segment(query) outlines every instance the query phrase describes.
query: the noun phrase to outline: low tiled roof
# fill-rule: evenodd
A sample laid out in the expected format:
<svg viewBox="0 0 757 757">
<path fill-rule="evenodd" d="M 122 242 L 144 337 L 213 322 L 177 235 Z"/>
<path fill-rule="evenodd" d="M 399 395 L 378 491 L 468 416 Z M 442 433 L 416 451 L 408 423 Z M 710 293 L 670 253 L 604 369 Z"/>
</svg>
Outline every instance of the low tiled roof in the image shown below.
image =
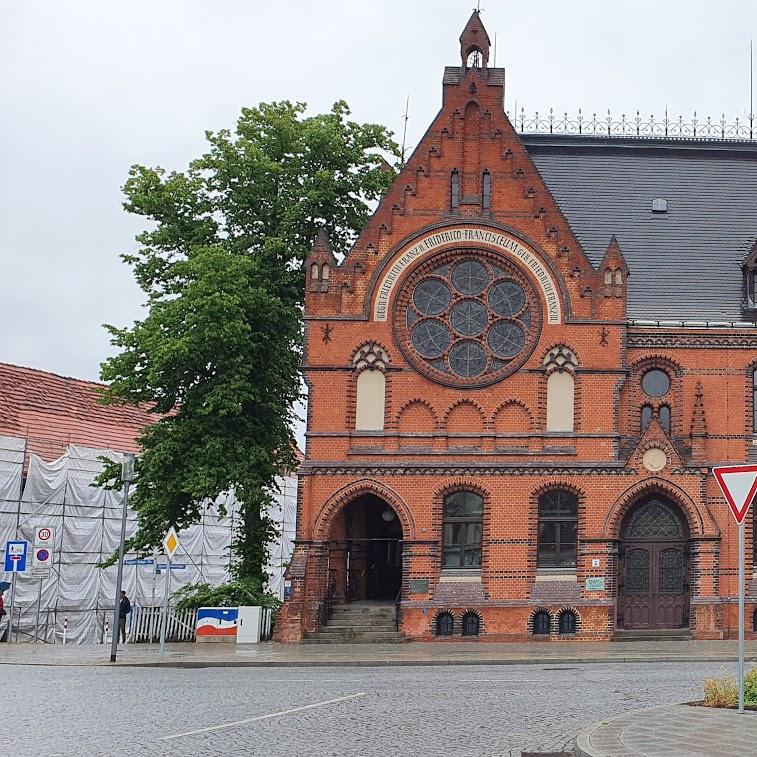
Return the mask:
<svg viewBox="0 0 757 757">
<path fill-rule="evenodd" d="M 68 445 L 73 444 L 122 452 L 138 453 L 140 448 L 137 442 L 143 428 L 157 420 L 159 416 L 148 412 L 146 407 L 103 405 L 99 400 L 105 384 L 67 377 L 35 369 L 0 363 L 0 435 L 27 438 L 27 453 L 32 452 L 47 460 L 55 459 L 64 453 Z M 295 447 L 296 456 L 300 463 L 304 458 L 303 453 Z"/>
<path fill-rule="evenodd" d="M 105 385 L 59 375 L 35 369 L 0 363 L 0 435 L 28 438 L 28 450 L 50 460 L 61 455 L 69 443 L 124 452 L 139 452 L 137 440 L 143 428 L 156 420 L 156 416 L 141 407 L 104 405 L 99 402 L 100 394 Z"/>
<path fill-rule="evenodd" d="M 628 286 L 628 317 L 632 319 L 742 321 L 754 319 L 742 310 L 742 262 L 757 237 L 757 142 L 741 142 L 531 134 L 521 134 L 521 138 L 595 268 L 600 262 L 613 234 L 617 239 L 630 271 Z M 668 200 L 667 213 L 652 213 L 652 201 L 658 198 Z"/>
</svg>

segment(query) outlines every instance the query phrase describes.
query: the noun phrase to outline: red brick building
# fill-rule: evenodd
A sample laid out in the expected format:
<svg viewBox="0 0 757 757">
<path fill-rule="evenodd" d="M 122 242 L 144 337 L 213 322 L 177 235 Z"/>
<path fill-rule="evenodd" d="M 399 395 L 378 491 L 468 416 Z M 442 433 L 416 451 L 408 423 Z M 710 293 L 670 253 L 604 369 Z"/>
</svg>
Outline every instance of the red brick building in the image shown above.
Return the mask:
<svg viewBox="0 0 757 757">
<path fill-rule="evenodd" d="M 753 262 L 757 254 L 757 151 L 751 141 L 517 133 L 504 111 L 505 70 L 489 67 L 489 37 L 475 11 L 460 37 L 462 64 L 444 71 L 442 108 L 344 261 L 339 264 L 321 235 L 307 260 L 305 377 L 310 391 L 306 457 L 300 472 L 298 538 L 289 571 L 291 594 L 277 626 L 280 640 L 297 641 L 321 628 L 335 605 L 370 599 L 397 605 L 400 630 L 410 638 L 474 636 L 499 639 L 548 638 L 609 639 L 619 632 L 671 631 L 701 639 L 735 634 L 737 531 L 711 472 L 712 464 L 750 460 L 754 434 L 754 372 L 757 364 Z M 751 577 L 752 524 L 746 530 Z"/>
</svg>

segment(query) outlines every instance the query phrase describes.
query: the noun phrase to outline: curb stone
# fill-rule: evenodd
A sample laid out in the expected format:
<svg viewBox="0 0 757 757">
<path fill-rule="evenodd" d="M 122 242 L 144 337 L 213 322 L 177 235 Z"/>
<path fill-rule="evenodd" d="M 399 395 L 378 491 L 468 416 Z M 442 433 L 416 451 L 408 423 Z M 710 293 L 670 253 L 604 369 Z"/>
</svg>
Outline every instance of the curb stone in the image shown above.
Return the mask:
<svg viewBox="0 0 757 757">
<path fill-rule="evenodd" d="M 33 666 L 82 667 L 183 668 L 190 669 L 217 668 L 301 668 L 320 667 L 324 668 L 365 667 L 412 667 L 467 666 L 556 665 L 585 664 L 648 664 L 660 662 L 701 663 L 734 662 L 734 656 L 711 656 L 689 657 L 665 656 L 635 656 L 612 658 L 527 658 L 439 660 L 353 660 L 243 660 L 172 660 L 126 661 L 111 663 L 105 660 L 78 662 L 49 660 L 45 661 L 0 661 L 0 665 Z M 751 663 L 757 662 L 757 656 L 745 660 Z"/>
</svg>

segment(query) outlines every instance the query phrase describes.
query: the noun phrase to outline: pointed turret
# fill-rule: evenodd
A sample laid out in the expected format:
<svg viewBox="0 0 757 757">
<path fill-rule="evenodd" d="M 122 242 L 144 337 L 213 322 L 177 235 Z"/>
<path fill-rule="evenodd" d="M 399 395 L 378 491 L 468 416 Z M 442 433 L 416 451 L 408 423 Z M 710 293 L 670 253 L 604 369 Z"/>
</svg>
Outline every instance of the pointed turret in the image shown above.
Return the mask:
<svg viewBox="0 0 757 757">
<path fill-rule="evenodd" d="M 488 64 L 490 47 L 491 43 L 487 32 L 480 18 L 479 10 L 474 10 L 460 37 L 462 65 L 467 68 L 486 68 Z"/>
<path fill-rule="evenodd" d="M 312 292 L 320 291 L 324 292 L 328 291 L 331 274 L 337 263 L 330 245 L 325 229 L 321 228 L 318 232 L 316 239 L 306 260 L 307 289 Z"/>
<path fill-rule="evenodd" d="M 616 237 L 613 235 L 600 265 L 600 272 L 603 278 L 605 287 L 622 287 L 629 273 L 629 270 Z"/>
</svg>

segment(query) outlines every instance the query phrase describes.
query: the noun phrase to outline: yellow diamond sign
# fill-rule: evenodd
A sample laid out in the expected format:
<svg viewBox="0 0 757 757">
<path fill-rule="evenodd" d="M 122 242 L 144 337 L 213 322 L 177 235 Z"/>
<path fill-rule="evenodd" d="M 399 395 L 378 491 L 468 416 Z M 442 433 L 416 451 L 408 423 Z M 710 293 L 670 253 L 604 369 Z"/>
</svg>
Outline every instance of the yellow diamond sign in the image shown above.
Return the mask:
<svg viewBox="0 0 757 757">
<path fill-rule="evenodd" d="M 171 527 L 164 538 L 163 543 L 164 550 L 170 560 L 172 559 L 179 546 L 179 540 L 174 527 Z"/>
</svg>

